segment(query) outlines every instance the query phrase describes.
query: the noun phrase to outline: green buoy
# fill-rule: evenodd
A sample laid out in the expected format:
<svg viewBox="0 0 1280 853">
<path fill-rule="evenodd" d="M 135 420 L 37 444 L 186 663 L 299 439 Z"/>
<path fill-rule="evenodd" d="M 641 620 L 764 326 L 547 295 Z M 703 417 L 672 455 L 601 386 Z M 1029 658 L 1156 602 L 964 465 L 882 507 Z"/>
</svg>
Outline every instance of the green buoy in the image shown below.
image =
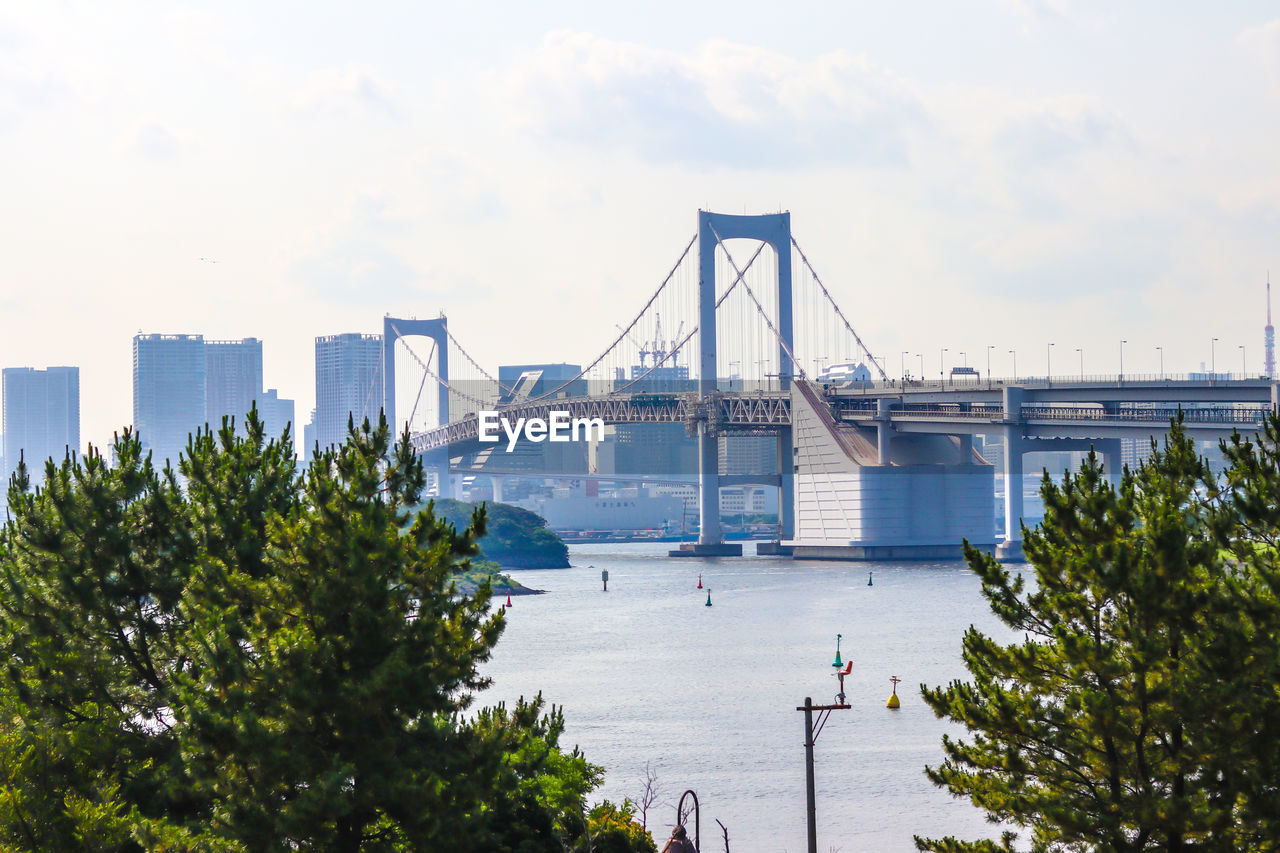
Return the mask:
<svg viewBox="0 0 1280 853">
<path fill-rule="evenodd" d="M 712 607 L 711 594 L 711 590 L 708 586 L 707 591 L 707 599 L 705 605 L 707 607 Z"/>
<path fill-rule="evenodd" d="M 872 587 L 873 583 L 872 576 L 872 572 L 869 572 L 867 585 Z"/>
<path fill-rule="evenodd" d="M 837 668 L 843 665 L 840 653 L 840 641 L 842 637 L 842 634 L 837 634 L 837 648 L 834 662 L 833 662 L 832 666 Z"/>
</svg>

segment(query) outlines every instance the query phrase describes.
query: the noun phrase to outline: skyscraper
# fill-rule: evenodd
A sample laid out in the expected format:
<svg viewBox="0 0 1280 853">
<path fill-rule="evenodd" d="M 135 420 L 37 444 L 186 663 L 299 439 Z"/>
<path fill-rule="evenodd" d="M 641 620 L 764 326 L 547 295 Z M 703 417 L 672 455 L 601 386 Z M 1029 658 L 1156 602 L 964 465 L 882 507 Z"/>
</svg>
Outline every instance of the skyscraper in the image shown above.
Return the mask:
<svg viewBox="0 0 1280 853">
<path fill-rule="evenodd" d="M 242 425 L 246 414 L 257 400 L 261 414 L 262 406 L 263 380 L 262 342 L 254 337 L 237 341 L 204 341 L 206 382 L 205 420 L 214 428 L 219 427 L 224 416 L 234 417 L 238 427 Z"/>
<path fill-rule="evenodd" d="M 34 485 L 43 481 L 43 462 L 50 457 L 59 462 L 68 451 L 79 451 L 80 434 L 79 368 L 63 366 L 39 370 L 27 367 L 3 369 L 3 430 L 4 480 L 6 485 L 20 458 L 24 457 Z"/>
<path fill-rule="evenodd" d="M 348 419 L 353 418 L 357 425 L 365 418 L 376 424 L 383 406 L 382 335 L 348 333 L 319 337 L 315 340 L 316 408 L 313 421 L 315 441 L 323 448 L 346 441 Z"/>
<path fill-rule="evenodd" d="M 290 426 L 290 435 L 296 451 L 301 441 L 295 418 L 295 400 L 280 398 L 276 389 L 264 390 L 257 400 L 257 407 L 267 439 L 280 439 L 286 425 Z"/>
<path fill-rule="evenodd" d="M 202 335 L 139 335 L 133 337 L 133 422 L 144 447 L 151 450 L 156 464 L 161 466 L 167 458 L 176 465 L 179 454 L 185 450 L 189 434 L 206 422 L 206 372 L 205 343 Z"/>
</svg>

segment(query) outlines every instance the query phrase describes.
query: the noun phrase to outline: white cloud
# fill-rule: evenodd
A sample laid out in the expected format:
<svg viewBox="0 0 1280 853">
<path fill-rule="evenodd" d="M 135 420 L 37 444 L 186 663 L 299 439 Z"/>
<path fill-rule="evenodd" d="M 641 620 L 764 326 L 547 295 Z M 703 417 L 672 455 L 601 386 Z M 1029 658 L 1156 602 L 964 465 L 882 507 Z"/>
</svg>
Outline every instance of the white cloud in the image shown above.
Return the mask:
<svg viewBox="0 0 1280 853">
<path fill-rule="evenodd" d="M 135 124 L 124 135 L 120 141 L 120 148 L 129 153 L 147 160 L 160 162 L 171 161 L 178 157 L 185 144 L 180 136 L 158 121 L 152 120 L 145 120 Z"/>
<path fill-rule="evenodd" d="M 548 138 L 627 151 L 649 161 L 769 168 L 808 167 L 826 162 L 859 165 L 902 164 L 908 159 L 908 135 L 926 119 L 915 95 L 904 81 L 861 56 L 839 51 L 802 61 L 764 48 L 714 40 L 689 53 L 610 40 L 586 33 L 556 32 L 545 37 L 535 52 L 506 74 L 502 82 L 512 96 L 514 121 L 521 127 Z"/>
<path fill-rule="evenodd" d="M 402 99 L 393 86 L 384 80 L 371 68 L 349 64 L 339 68 L 325 68 L 309 73 L 305 87 L 296 96 L 295 103 L 297 107 L 366 118 L 371 115 L 399 118 L 402 112 L 399 103 Z"/>
<path fill-rule="evenodd" d="M 1237 36 L 1237 42 L 1249 52 L 1273 77 L 1280 81 L 1280 18 L 1246 29 Z"/>
</svg>

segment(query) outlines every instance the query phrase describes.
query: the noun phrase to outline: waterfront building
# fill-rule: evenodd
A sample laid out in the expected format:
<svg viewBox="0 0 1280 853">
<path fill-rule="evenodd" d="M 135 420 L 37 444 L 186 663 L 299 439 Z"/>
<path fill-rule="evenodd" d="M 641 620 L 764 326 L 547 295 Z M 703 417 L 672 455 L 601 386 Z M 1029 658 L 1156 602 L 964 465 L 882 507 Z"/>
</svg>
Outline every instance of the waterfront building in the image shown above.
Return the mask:
<svg viewBox="0 0 1280 853">
<path fill-rule="evenodd" d="M 205 421 L 216 429 L 225 417 L 234 418 L 238 427 L 242 425 L 245 417 L 255 401 L 259 401 L 263 390 L 263 357 L 262 342 L 254 337 L 240 340 L 205 341 L 206 402 Z"/>
<path fill-rule="evenodd" d="M 777 475 L 778 471 L 778 438 L 774 435 L 741 435 L 729 434 L 720 437 L 718 444 L 719 472 L 722 476 L 761 474 Z"/>
<path fill-rule="evenodd" d="M 80 444 L 80 396 L 78 367 L 58 366 L 40 370 L 28 367 L 5 368 L 2 373 L 3 399 L 3 436 L 0 442 L 3 452 L 2 466 L 6 486 L 20 458 L 25 459 L 34 486 L 43 481 L 44 461 L 51 458 L 58 462 L 69 452 L 78 452 Z"/>
<path fill-rule="evenodd" d="M 383 354 L 383 337 L 376 334 L 345 333 L 315 338 L 315 370 L 316 408 L 313 421 L 315 441 L 323 448 L 344 442 L 347 436 L 349 419 L 353 419 L 357 426 L 366 418 L 376 425 L 384 404 L 382 360 Z"/>
<path fill-rule="evenodd" d="M 576 364 L 560 363 L 501 365 L 498 372 L 500 402 L 505 403 L 537 397 L 556 391 L 558 396 L 581 396 L 587 394 L 587 381 L 580 377 L 582 367 Z"/>
<path fill-rule="evenodd" d="M 872 379 L 870 368 L 862 363 L 851 361 L 832 364 L 824 368 L 814 380 L 820 385 L 828 385 L 840 387 L 870 383 Z"/>
<path fill-rule="evenodd" d="M 180 453 L 186 450 L 189 435 L 206 422 L 207 404 L 205 343 L 202 335 L 139 335 L 133 337 L 133 424 L 144 447 L 152 452 L 154 462 L 161 467 L 166 459 L 176 464 Z"/>
</svg>

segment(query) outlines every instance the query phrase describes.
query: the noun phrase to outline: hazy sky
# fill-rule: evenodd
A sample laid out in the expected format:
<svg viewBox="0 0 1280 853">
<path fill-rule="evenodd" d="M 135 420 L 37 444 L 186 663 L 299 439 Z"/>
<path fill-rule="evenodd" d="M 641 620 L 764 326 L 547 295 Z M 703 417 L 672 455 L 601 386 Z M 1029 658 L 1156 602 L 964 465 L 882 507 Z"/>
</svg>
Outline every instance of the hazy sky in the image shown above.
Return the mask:
<svg viewBox="0 0 1280 853">
<path fill-rule="evenodd" d="M 1274 3 L 1087 3 L 1011 0 L 967 4 L 642 2 L 428 3 L 25 3 L 0 7 L 0 365 L 80 365 L 84 440 L 102 441 L 131 418 L 130 338 L 139 331 L 264 339 L 266 384 L 297 400 L 301 421 L 313 405 L 315 335 L 380 330 L 382 314 L 448 315 L 452 331 L 484 362 L 590 360 L 654 289 L 695 229 L 695 210 L 791 212 L 795 235 L 867 343 L 896 374 L 900 351 L 967 351 L 977 365 L 993 343 L 993 372 L 1008 373 L 1014 348 L 1020 373 L 1044 372 L 1045 342 L 1055 341 L 1055 373 L 1078 369 L 1079 346 L 1088 372 L 1115 371 L 1123 337 L 1126 372 L 1155 371 L 1161 345 L 1167 371 L 1198 369 L 1216 336 L 1218 369 L 1261 366 L 1265 271 L 1280 271 L 1280 13 Z"/>
</svg>

